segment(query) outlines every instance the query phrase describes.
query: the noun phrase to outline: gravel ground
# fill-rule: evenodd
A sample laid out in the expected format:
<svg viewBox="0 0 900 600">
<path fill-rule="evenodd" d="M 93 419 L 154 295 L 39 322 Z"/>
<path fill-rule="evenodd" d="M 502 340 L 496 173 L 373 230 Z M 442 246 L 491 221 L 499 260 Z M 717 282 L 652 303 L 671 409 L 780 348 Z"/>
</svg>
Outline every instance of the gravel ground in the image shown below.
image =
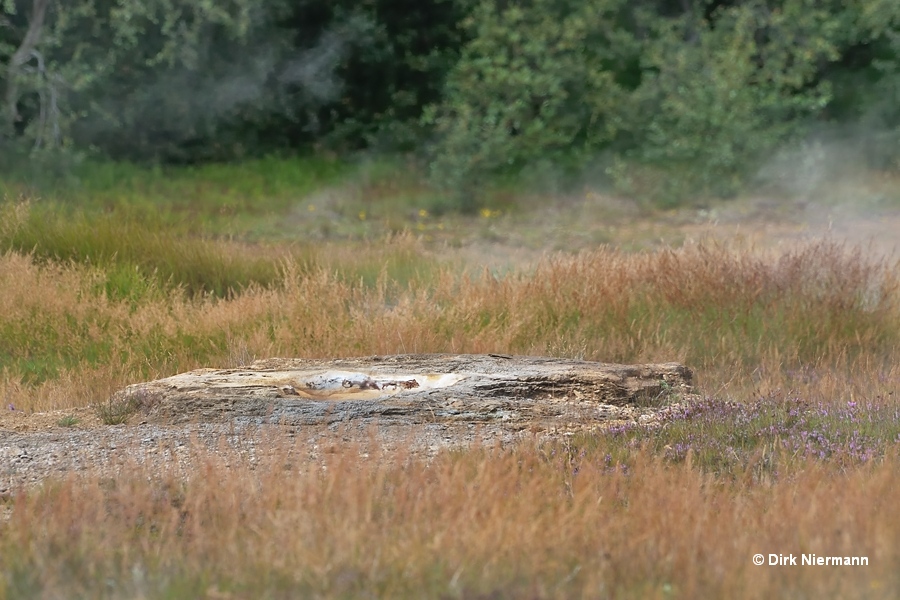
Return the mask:
<svg viewBox="0 0 900 600">
<path fill-rule="evenodd" d="M 0 500 L 7 499 L 17 491 L 37 485 L 47 480 L 82 474 L 114 478 L 135 467 L 149 468 L 149 472 L 188 477 L 199 462 L 214 456 L 224 459 L 226 465 L 237 462 L 245 466 L 276 456 L 286 462 L 316 460 L 324 455 L 350 447 L 366 458 L 370 453 L 401 452 L 426 458 L 444 449 L 482 444 L 487 446 L 504 445 L 520 440 L 539 440 L 569 436 L 576 431 L 610 426 L 627 422 L 653 423 L 658 421 L 658 410 L 627 408 L 621 409 L 623 419 L 601 423 L 533 423 L 511 427 L 496 423 L 443 423 L 381 426 L 342 424 L 298 426 L 261 425 L 239 425 L 232 423 L 196 423 L 170 426 L 145 423 L 109 426 L 100 424 L 90 408 L 28 415 L 4 415 L 0 420 Z M 79 420 L 77 424 L 68 428 L 58 424 L 67 415 Z"/>
</svg>

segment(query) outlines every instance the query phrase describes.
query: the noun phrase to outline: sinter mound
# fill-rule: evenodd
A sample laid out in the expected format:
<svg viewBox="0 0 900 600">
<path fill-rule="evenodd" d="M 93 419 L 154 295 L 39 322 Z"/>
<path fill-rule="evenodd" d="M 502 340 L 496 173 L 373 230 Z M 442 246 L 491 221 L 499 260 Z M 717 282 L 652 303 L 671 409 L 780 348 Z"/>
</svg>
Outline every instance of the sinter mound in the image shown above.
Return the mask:
<svg viewBox="0 0 900 600">
<path fill-rule="evenodd" d="M 290 425 L 324 424 L 347 421 L 389 425 L 446 422 L 490 422 L 513 426 L 538 421 L 594 423 L 621 419 L 636 407 L 650 409 L 663 407 L 691 392 L 691 370 L 677 363 L 622 365 L 539 357 L 429 354 L 380 356 L 331 360 L 269 358 L 238 369 L 201 369 L 150 382 L 132 385 L 117 393 L 110 401 L 129 404 L 148 421 L 164 424 L 204 422 L 280 423 Z"/>
</svg>

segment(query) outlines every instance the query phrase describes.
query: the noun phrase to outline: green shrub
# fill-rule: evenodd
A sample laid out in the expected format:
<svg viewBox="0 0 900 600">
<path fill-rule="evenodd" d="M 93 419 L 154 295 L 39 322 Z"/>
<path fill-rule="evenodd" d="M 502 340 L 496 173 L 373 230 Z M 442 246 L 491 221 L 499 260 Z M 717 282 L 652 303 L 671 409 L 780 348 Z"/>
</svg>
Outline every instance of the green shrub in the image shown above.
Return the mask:
<svg viewBox="0 0 900 600">
<path fill-rule="evenodd" d="M 426 112 L 425 123 L 434 127 L 439 140 L 432 152 L 431 176 L 438 185 L 456 191 L 461 209 L 476 209 L 475 190 L 487 175 L 516 169 L 549 155 L 577 163 L 579 157 L 595 151 L 615 138 L 621 107 L 627 100 L 626 91 L 617 80 L 617 70 L 635 54 L 635 39 L 617 23 L 626 4 L 621 0 L 591 0 L 587 2 L 540 0 L 511 4 L 490 0 L 482 0 L 463 24 L 474 35 L 448 79 L 443 101 Z"/>
<path fill-rule="evenodd" d="M 854 49 L 862 47 L 868 50 L 869 61 L 864 67 L 845 71 L 851 104 L 851 116 L 857 119 L 866 135 L 863 159 L 868 167 L 880 169 L 900 169 L 900 104 L 897 100 L 900 96 L 900 5 L 889 0 L 868 0 L 862 3 L 857 26 L 852 39 L 857 45 Z"/>
<path fill-rule="evenodd" d="M 632 194 L 645 195 L 665 204 L 673 204 L 694 193 L 727 196 L 737 191 L 761 158 L 791 136 L 801 132 L 806 119 L 821 110 L 831 98 L 828 84 L 815 81 L 820 63 L 838 58 L 835 46 L 839 23 L 836 17 L 806 0 L 785 0 L 779 9 L 771 10 L 763 2 L 755 1 L 717 9 L 707 21 L 692 13 L 673 19 L 652 18 L 648 23 L 653 35 L 642 57 L 643 80 L 635 92 L 629 122 L 634 141 L 626 156 L 634 162 L 631 169 L 619 168 L 612 173 L 619 187 Z"/>
<path fill-rule="evenodd" d="M 438 140 L 432 150 L 431 175 L 437 183 L 456 192 L 462 209 L 477 207 L 476 191 L 490 175 L 518 172 L 548 159 L 573 171 L 604 152 L 619 156 L 608 171 L 621 191 L 671 205 L 694 193 L 726 196 L 737 191 L 762 157 L 789 139 L 801 136 L 810 119 L 820 114 L 831 98 L 830 83 L 821 77 L 823 66 L 839 58 L 839 46 L 848 40 L 849 9 L 825 8 L 808 0 L 785 0 L 773 8 L 758 0 L 714 8 L 706 5 L 673 17 L 660 10 L 639 10 L 619 0 L 594 0 L 584 3 L 537 0 L 510 5 L 494 0 L 482 0 L 464 23 L 473 36 L 447 81 L 443 101 L 426 111 L 425 122 L 434 128 Z"/>
</svg>

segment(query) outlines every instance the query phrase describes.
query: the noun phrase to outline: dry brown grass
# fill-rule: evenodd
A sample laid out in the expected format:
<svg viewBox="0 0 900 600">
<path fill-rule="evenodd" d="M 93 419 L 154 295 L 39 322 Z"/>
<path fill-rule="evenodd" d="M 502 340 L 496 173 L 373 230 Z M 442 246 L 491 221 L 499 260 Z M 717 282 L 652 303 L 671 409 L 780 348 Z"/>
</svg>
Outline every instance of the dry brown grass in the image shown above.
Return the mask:
<svg viewBox="0 0 900 600">
<path fill-rule="evenodd" d="M 900 527 L 890 508 L 898 490 L 897 457 L 849 473 L 813 461 L 777 481 L 755 481 L 751 476 L 726 484 L 689 464 L 670 465 L 642 450 L 626 466 L 607 465 L 594 454 L 576 459 L 535 444 L 443 454 L 428 462 L 401 456 L 362 456 L 351 446 L 319 460 L 299 459 L 286 439 L 269 438 L 271 454 L 252 467 L 227 453 L 195 449 L 201 466 L 187 480 L 143 472 L 137 465 L 115 480 L 76 476 L 14 499 L 12 518 L 0 528 L 0 567 L 8 597 L 211 598 L 377 597 L 382 598 L 893 598 L 900 584 L 896 569 Z M 754 566 L 754 553 L 833 556 L 868 556 L 868 567 Z"/>
<path fill-rule="evenodd" d="M 564 356 L 611 362 L 682 361 L 694 368 L 704 390 L 736 396 L 790 388 L 826 396 L 887 392 L 884 383 L 896 379 L 900 322 L 898 265 L 873 262 L 836 244 L 822 242 L 772 257 L 710 244 L 631 254 L 604 247 L 572 257 L 548 258 L 531 272 L 498 277 L 486 271 L 467 275 L 430 257 L 412 237 L 403 236 L 332 255 L 333 264 L 311 270 L 285 261 L 281 280 L 271 287 L 252 286 L 227 298 L 188 295 L 178 287 L 146 294 L 139 300 L 110 298 L 96 282 L 105 276 L 97 268 L 75 264 L 38 264 L 31 257 L 11 252 L 0 257 L 0 396 L 26 411 L 82 406 L 106 398 L 113 390 L 139 379 L 153 378 L 204 366 L 230 366 L 258 357 L 284 356 L 311 357 L 430 352 L 495 352 Z M 374 257 L 404 265 L 405 281 L 399 282 L 386 271 L 367 277 L 354 268 Z"/>
</svg>

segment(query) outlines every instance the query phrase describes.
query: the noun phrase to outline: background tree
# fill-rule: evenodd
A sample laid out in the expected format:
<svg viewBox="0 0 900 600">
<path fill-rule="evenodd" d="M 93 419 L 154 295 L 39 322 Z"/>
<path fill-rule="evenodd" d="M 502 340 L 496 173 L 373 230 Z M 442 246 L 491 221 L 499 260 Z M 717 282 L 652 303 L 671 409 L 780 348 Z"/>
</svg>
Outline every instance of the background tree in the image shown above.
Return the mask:
<svg viewBox="0 0 900 600">
<path fill-rule="evenodd" d="M 900 169 L 900 4 L 886 0 L 868 0 L 861 3 L 858 12 L 858 26 L 851 38 L 852 43 L 842 55 L 846 61 L 843 76 L 845 94 L 844 113 L 836 115 L 843 121 L 852 123 L 865 132 L 866 146 L 862 149 L 870 165 L 880 168 Z"/>
<path fill-rule="evenodd" d="M 14 30 L 17 25 L 25 31 L 19 39 L 11 42 L 6 40 L 0 45 L 0 52 L 8 55 L 4 76 L 5 91 L 2 113 L 5 126 L 3 132 L 5 138 L 12 138 L 21 127 L 23 119 L 19 106 L 22 97 L 30 92 L 36 93 L 39 99 L 39 112 L 37 130 L 34 136 L 35 147 L 39 147 L 46 141 L 57 143 L 59 136 L 59 129 L 56 125 L 58 109 L 56 100 L 57 94 L 52 77 L 48 77 L 45 59 L 39 48 L 43 38 L 49 0 L 32 0 L 27 20 L 24 24 L 15 20 L 17 9 L 13 0 L 6 0 L 3 5 L 4 14 L 0 18 L 0 25 Z"/>
<path fill-rule="evenodd" d="M 432 151 L 432 177 L 443 185 L 462 192 L 468 203 L 472 201 L 471 190 L 488 174 L 517 169 L 542 157 L 577 162 L 614 139 L 620 127 L 621 114 L 628 95 L 619 77 L 638 53 L 633 35 L 622 24 L 625 0 L 599 0 L 579 1 L 535 0 L 519 3 L 483 0 L 463 23 L 472 38 L 449 76 L 442 102 L 428 109 L 423 122 L 434 129 L 439 141 Z"/>
<path fill-rule="evenodd" d="M 176 69 L 201 70 L 205 53 L 216 39 L 239 45 L 248 39 L 254 23 L 254 3 L 244 0 L 214 1 L 158 0 L 147 2 L 136 0 L 82 0 L 75 2 L 56 2 L 52 0 L 34 0 L 26 3 L 7 0 L 3 7 L 5 21 L 12 31 L 0 56 L 5 63 L 4 75 L 5 101 L 3 108 L 7 146 L 12 142 L 33 144 L 33 148 L 54 147 L 75 142 L 95 143 L 96 139 L 84 139 L 83 130 L 72 129 L 71 124 L 97 123 L 100 117 L 108 118 L 121 138 L 129 137 L 127 103 L 116 103 L 116 90 L 124 87 L 139 89 L 160 72 Z M 154 107 L 158 111 L 174 117 L 164 104 Z"/>
<path fill-rule="evenodd" d="M 776 148 L 810 137 L 865 131 L 864 153 L 872 166 L 894 168 L 900 155 L 900 5 L 891 0 L 526 0 L 514 3 L 503 0 L 197 0 L 0 0 L 1 164 L 25 152 L 32 164 L 44 150 L 62 148 L 109 158 L 158 163 L 189 163 L 325 147 L 338 152 L 415 152 L 424 158 L 434 181 L 474 207 L 472 191 L 491 178 L 550 162 L 558 172 L 577 173 L 588 165 L 605 164 L 621 190 L 672 202 L 693 194 L 727 195 L 738 189 Z"/>
<path fill-rule="evenodd" d="M 671 19 L 649 18 L 645 28 L 649 32 L 641 58 L 642 80 L 628 102 L 634 111 L 628 122 L 633 144 L 625 155 L 656 172 L 642 192 L 675 202 L 686 193 L 732 194 L 770 151 L 802 132 L 809 119 L 824 109 L 831 99 L 831 86 L 818 77 L 822 65 L 837 59 L 839 24 L 835 16 L 809 0 L 785 0 L 772 8 L 762 1 L 744 2 L 737 6 L 721 6 L 709 12 L 693 11 Z"/>
</svg>

